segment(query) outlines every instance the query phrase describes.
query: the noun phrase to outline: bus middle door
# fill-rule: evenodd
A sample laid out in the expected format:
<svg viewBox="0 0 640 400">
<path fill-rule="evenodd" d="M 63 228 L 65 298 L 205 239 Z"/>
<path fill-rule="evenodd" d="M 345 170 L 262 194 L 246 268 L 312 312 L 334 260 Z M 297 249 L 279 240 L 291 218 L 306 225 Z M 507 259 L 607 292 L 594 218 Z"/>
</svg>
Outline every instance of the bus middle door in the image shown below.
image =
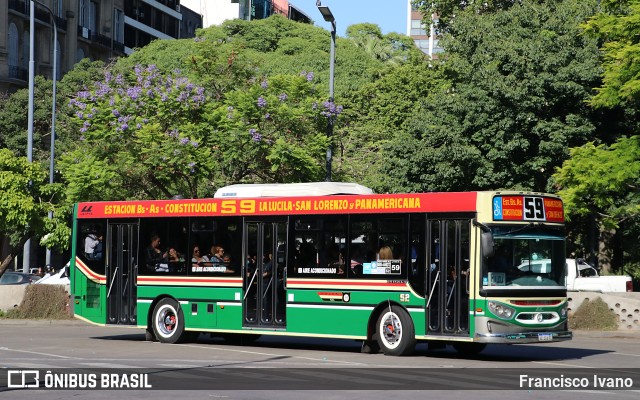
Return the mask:
<svg viewBox="0 0 640 400">
<path fill-rule="evenodd" d="M 107 264 L 106 268 L 107 284 L 107 324 L 133 325 L 137 324 L 137 288 L 136 284 L 137 276 L 138 232 L 138 225 L 130 223 L 115 223 L 109 225 L 109 233 L 107 239 Z"/>
<path fill-rule="evenodd" d="M 287 233 L 287 222 L 283 220 L 246 220 L 245 225 L 243 243 L 245 263 L 243 273 L 243 326 L 252 327 L 264 327 L 281 328 L 285 326 L 286 297 L 285 288 L 286 245 Z"/>
</svg>

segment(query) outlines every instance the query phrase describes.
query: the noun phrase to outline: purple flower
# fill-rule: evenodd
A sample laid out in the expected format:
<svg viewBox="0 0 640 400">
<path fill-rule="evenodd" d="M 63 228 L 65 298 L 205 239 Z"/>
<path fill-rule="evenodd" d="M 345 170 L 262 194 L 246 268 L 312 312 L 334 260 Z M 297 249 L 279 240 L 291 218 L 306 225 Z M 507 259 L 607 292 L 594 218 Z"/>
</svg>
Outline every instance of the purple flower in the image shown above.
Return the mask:
<svg viewBox="0 0 640 400">
<path fill-rule="evenodd" d="M 267 112 L 264 116 L 265 119 L 267 120 L 271 118 L 270 114 L 268 113 Z"/>
<path fill-rule="evenodd" d="M 257 101 L 258 108 L 259 107 L 265 107 L 267 104 L 266 100 L 261 96 L 260 96 Z"/>
<path fill-rule="evenodd" d="M 252 140 L 258 142 L 262 140 L 262 136 L 257 130 L 252 128 L 252 129 L 249 130 L 250 135 L 252 136 Z"/>
<path fill-rule="evenodd" d="M 283 93 L 279 95 L 278 98 L 281 102 L 285 102 L 287 100 L 288 96 L 286 93 Z"/>
<path fill-rule="evenodd" d="M 200 145 L 199 144 L 197 141 L 193 141 L 193 140 L 190 142 L 193 147 L 196 148 Z"/>
<path fill-rule="evenodd" d="M 191 141 L 187 138 L 183 138 L 180 140 L 180 144 L 185 145 L 189 143 Z"/>
<path fill-rule="evenodd" d="M 195 162 L 191 162 L 187 165 L 191 168 L 195 166 Z"/>
<path fill-rule="evenodd" d="M 141 87 L 137 86 L 133 86 L 135 87 L 128 88 L 127 91 L 127 96 L 133 100 L 136 100 L 139 96 L 142 90 Z"/>
<path fill-rule="evenodd" d="M 120 115 L 119 111 L 117 109 L 113 109 L 112 112 L 112 113 L 115 117 L 119 117 Z"/>
<path fill-rule="evenodd" d="M 231 112 L 235 109 L 231 106 L 228 106 L 227 109 L 230 113 Z"/>
<path fill-rule="evenodd" d="M 261 86 L 264 90 L 265 89 L 268 87 L 268 82 L 265 80 L 261 82 Z"/>
<path fill-rule="evenodd" d="M 79 111 L 76 112 L 76 117 L 82 119 L 84 116 L 83 112 Z"/>
<path fill-rule="evenodd" d="M 311 82 L 312 81 L 314 77 L 314 73 L 312 72 L 310 72 L 306 74 L 306 78 L 308 82 Z"/>
</svg>

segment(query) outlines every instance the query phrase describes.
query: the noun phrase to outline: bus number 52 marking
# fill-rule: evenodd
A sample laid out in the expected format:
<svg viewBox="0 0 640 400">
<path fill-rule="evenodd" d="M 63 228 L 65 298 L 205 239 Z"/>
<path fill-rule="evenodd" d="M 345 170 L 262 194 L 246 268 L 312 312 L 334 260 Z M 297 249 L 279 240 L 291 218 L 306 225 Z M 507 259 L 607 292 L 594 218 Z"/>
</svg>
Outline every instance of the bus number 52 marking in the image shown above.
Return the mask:
<svg viewBox="0 0 640 400">
<path fill-rule="evenodd" d="M 524 197 L 524 220 L 545 220 L 544 204 L 543 199 L 539 197 Z"/>
</svg>

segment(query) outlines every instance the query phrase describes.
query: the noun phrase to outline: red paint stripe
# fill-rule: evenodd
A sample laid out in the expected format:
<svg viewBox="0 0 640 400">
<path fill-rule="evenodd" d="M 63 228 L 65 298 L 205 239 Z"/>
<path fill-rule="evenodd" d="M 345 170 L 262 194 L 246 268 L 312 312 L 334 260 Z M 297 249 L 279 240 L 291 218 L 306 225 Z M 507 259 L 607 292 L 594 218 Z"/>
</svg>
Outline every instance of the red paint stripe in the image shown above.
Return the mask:
<svg viewBox="0 0 640 400">
<path fill-rule="evenodd" d="M 156 278 L 138 277 L 138 282 L 157 282 L 167 284 L 180 282 L 197 283 L 224 283 L 241 284 L 243 280 L 239 279 L 216 279 L 194 278 Z"/>
<path fill-rule="evenodd" d="M 380 282 L 354 281 L 350 282 L 344 281 L 302 281 L 288 280 L 287 283 L 294 285 L 303 285 L 310 286 L 308 285 L 319 286 L 339 285 L 348 286 L 369 286 L 392 287 L 405 287 L 408 285 L 406 283 L 384 282 Z"/>
<path fill-rule="evenodd" d="M 80 270 L 86 275 L 89 277 L 99 281 L 106 281 L 106 276 L 97 274 L 93 271 L 87 266 L 78 258 L 76 258 L 76 265 L 78 265 Z"/>
</svg>

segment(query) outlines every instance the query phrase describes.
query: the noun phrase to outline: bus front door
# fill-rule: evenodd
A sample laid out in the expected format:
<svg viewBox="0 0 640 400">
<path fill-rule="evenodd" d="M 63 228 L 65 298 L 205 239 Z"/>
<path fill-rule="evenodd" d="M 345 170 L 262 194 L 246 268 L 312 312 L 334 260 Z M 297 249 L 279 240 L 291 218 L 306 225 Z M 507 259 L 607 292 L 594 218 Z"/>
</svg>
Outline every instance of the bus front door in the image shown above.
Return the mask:
<svg viewBox="0 0 640 400">
<path fill-rule="evenodd" d="M 138 231 L 138 225 L 127 223 L 109 224 L 109 233 L 107 239 L 107 263 L 106 267 L 107 283 L 107 324 L 135 325 L 137 321 L 136 310 L 137 295 L 136 282 L 137 277 Z"/>
<path fill-rule="evenodd" d="M 469 336 L 469 256 L 469 240 L 471 221 L 470 219 L 450 219 L 428 220 L 427 238 L 429 245 L 429 272 L 427 276 L 426 306 L 427 312 L 426 330 L 428 335 L 463 336 Z"/>
<path fill-rule="evenodd" d="M 285 315 L 286 307 L 285 278 L 287 227 L 287 222 L 280 220 L 245 221 L 244 254 L 245 264 L 243 268 L 244 283 L 243 306 L 243 326 L 250 327 L 284 328 L 286 321 Z"/>
</svg>

